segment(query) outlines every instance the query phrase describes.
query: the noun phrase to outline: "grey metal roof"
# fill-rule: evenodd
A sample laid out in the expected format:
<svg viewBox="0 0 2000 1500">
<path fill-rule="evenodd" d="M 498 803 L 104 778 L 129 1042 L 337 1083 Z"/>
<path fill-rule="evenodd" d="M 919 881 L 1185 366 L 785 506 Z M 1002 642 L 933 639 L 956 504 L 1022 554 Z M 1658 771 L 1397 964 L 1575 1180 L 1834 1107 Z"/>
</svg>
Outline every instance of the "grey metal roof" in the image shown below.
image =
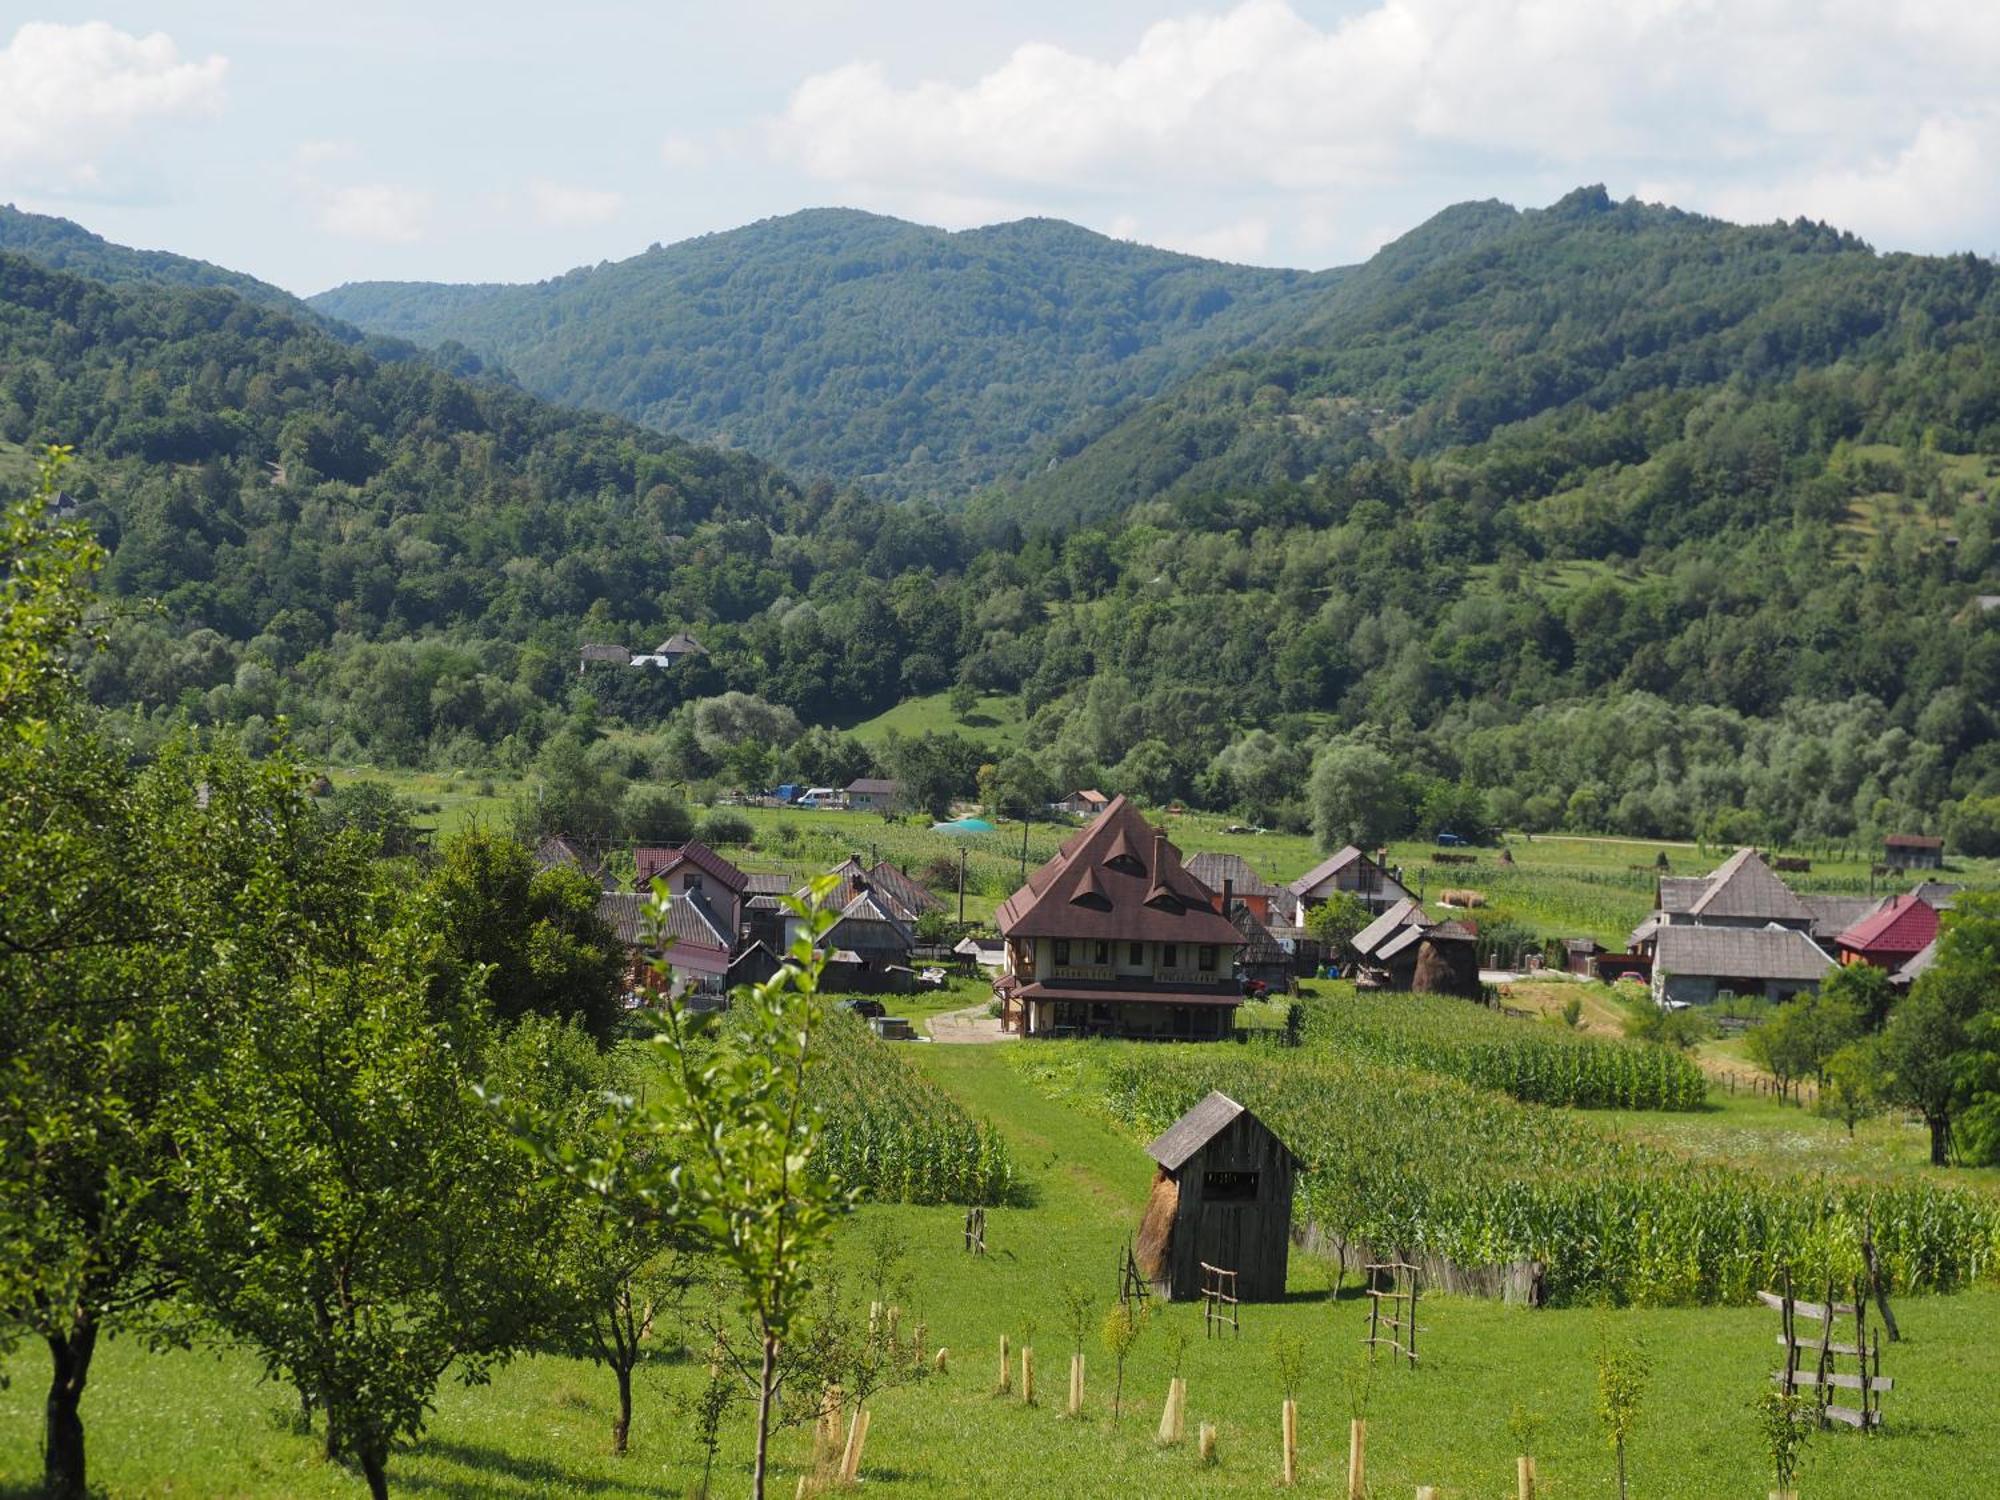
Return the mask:
<svg viewBox="0 0 2000 1500">
<path fill-rule="evenodd" d="M 1169 1171 L 1176 1171 L 1246 1111 L 1245 1107 L 1219 1091 L 1212 1091 L 1150 1144 L 1146 1149 L 1154 1160 Z"/>
<path fill-rule="evenodd" d="M 1303 896 L 1316 886 L 1356 860 L 1365 858 L 1361 851 L 1353 845 L 1348 845 L 1290 883 L 1287 888 L 1293 894 Z"/>
<path fill-rule="evenodd" d="M 1669 925 L 1659 929 L 1655 954 L 1655 972 L 1727 979 L 1818 980 L 1834 969 L 1833 961 L 1802 932 L 1783 928 L 1737 928 L 1691 925 Z"/>
<path fill-rule="evenodd" d="M 1907 988 L 1935 962 L 1937 944 L 1935 939 L 1891 974 L 1891 983 L 1898 987 Z"/>
<path fill-rule="evenodd" d="M 1382 943 L 1372 956 L 1380 960 L 1388 960 L 1418 941 L 1426 934 L 1423 927 L 1412 924 L 1403 926 Z"/>
<path fill-rule="evenodd" d="M 1937 881 L 1922 881 L 1913 887 L 1910 893 L 1940 912 L 1952 909 L 1955 897 L 1964 887 L 1959 884 Z"/>
</svg>

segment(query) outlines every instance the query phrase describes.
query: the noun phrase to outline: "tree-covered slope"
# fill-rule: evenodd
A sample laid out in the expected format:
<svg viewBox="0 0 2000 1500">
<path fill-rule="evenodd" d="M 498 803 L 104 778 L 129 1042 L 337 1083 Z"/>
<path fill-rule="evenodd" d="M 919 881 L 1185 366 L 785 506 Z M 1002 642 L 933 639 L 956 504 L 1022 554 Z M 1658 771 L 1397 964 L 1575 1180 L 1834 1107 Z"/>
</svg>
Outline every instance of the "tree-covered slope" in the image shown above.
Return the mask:
<svg viewBox="0 0 2000 1500">
<path fill-rule="evenodd" d="M 530 389 L 556 400 L 618 413 L 665 431 L 750 449 L 805 474 L 867 480 L 886 493 L 958 497 L 977 484 L 1037 467 L 1096 433 L 1120 408 L 1280 329 L 1338 276 L 1232 266 L 1109 239 L 1059 221 L 1032 219 L 954 234 L 851 210 L 813 210 L 691 240 L 526 287 L 353 284 L 310 299 L 317 308 L 360 327 L 434 343 L 451 339 L 503 364 Z"/>
<path fill-rule="evenodd" d="M 261 305 L 286 311 L 318 325 L 327 322 L 291 293 L 247 274 L 170 252 L 139 250 L 117 245 L 67 219 L 21 211 L 10 204 L 0 204 L 0 252 L 16 254 L 42 265 L 108 283 L 145 282 L 190 288 L 215 288 L 229 291 Z"/>
<path fill-rule="evenodd" d="M 1595 187 L 1576 191 L 1547 210 L 1516 212 L 1499 205 L 1461 205 L 1414 231 L 1327 290 L 1281 341 L 1233 356 L 1143 405 L 1087 447 L 989 504 L 1018 519 L 1101 516 L 1153 497 L 1304 478 L 1385 450 L 1414 457 L 1487 440 L 1511 425 L 1575 406 L 1605 413 L 1668 394 L 1707 389 L 1764 390 L 1857 361 L 1880 361 L 1915 340 L 1961 341 L 1989 286 L 1986 262 L 1875 254 L 1855 238 L 1815 224 L 1746 227 L 1636 203 L 1614 204 Z M 1918 396 L 1949 411 L 1924 410 L 1968 431 L 1989 433 L 2000 414 L 2000 376 L 1983 362 Z"/>
</svg>

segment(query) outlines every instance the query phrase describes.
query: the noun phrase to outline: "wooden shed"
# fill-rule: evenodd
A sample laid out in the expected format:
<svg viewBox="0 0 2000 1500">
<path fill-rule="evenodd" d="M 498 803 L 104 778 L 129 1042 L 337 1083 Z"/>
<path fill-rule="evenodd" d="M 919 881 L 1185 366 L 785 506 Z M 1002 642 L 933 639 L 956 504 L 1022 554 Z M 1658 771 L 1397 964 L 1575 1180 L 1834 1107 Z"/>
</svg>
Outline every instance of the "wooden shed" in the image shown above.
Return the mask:
<svg viewBox="0 0 2000 1500">
<path fill-rule="evenodd" d="M 1244 1301 L 1278 1301 L 1285 1292 L 1297 1158 L 1249 1109 L 1220 1092 L 1212 1092 L 1147 1147 L 1159 1167 L 1135 1249 L 1141 1272 L 1149 1277 L 1158 1293 L 1170 1300 L 1194 1300 L 1201 1296 L 1204 1263 L 1237 1272 L 1237 1295 Z"/>
</svg>

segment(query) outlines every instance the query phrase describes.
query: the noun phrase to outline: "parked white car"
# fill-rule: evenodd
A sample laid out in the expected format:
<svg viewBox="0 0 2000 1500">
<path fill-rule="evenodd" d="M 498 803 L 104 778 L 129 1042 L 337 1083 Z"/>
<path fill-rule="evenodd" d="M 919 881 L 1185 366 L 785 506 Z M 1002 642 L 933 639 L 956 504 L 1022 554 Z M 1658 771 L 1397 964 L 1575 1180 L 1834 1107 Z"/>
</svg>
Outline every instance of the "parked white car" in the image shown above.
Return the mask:
<svg viewBox="0 0 2000 1500">
<path fill-rule="evenodd" d="M 835 808 L 841 804 L 841 793 L 834 788 L 811 788 L 795 799 L 794 805 L 801 808 L 816 809 Z"/>
</svg>

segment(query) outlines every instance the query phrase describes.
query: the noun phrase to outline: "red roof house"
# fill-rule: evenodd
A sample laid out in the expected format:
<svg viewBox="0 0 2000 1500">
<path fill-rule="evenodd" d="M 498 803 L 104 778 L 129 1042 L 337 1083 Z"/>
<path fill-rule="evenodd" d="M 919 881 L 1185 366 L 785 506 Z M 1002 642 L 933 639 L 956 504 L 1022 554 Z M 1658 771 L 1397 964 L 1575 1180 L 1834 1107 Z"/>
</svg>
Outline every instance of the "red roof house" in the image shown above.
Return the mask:
<svg viewBox="0 0 2000 1500">
<path fill-rule="evenodd" d="M 1899 894 L 1870 915 L 1841 933 L 1836 940 L 1837 957 L 1842 964 L 1865 963 L 1893 971 L 1901 968 L 1937 938 L 1939 926 L 1938 912 L 1915 894 Z"/>
</svg>

